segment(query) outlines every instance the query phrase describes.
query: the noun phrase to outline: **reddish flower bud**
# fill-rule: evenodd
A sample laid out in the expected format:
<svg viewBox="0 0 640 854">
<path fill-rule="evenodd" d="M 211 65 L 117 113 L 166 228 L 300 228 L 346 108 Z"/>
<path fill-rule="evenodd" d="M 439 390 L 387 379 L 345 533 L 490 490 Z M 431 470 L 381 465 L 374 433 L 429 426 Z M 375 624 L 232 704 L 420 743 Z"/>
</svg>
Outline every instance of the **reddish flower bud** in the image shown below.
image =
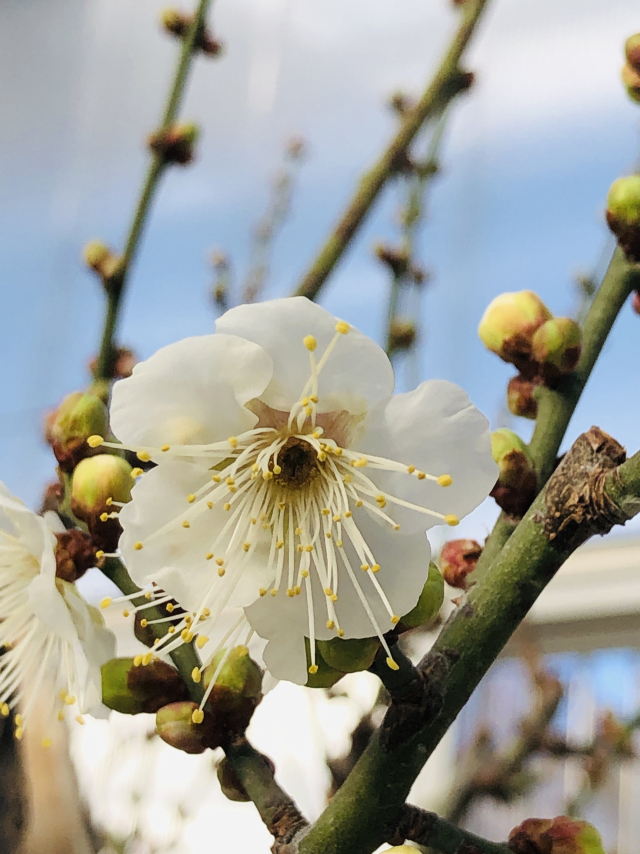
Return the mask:
<svg viewBox="0 0 640 854">
<path fill-rule="evenodd" d="M 187 165 L 194 157 L 194 146 L 199 134 L 199 128 L 194 123 L 176 123 L 170 128 L 157 131 L 150 135 L 148 143 L 152 151 L 160 155 L 166 162 Z"/>
<path fill-rule="evenodd" d="M 391 352 L 404 351 L 410 349 L 415 343 L 417 336 L 416 324 L 413 320 L 406 318 L 394 318 L 391 322 L 389 328 L 389 349 Z"/>
<path fill-rule="evenodd" d="M 96 557 L 96 548 L 90 536 L 78 529 L 71 529 L 63 533 L 56 534 L 57 544 L 55 551 L 56 567 L 56 577 L 68 582 L 73 583 L 83 576 L 87 569 L 96 566 L 99 562 Z"/>
<path fill-rule="evenodd" d="M 477 541 L 469 539 L 450 540 L 443 546 L 440 556 L 440 567 L 445 581 L 451 586 L 463 590 L 467 590 L 467 576 L 473 572 L 482 552 L 482 547 Z"/>
<path fill-rule="evenodd" d="M 383 244 L 377 244 L 374 250 L 377 258 L 383 263 L 387 265 L 394 276 L 399 277 L 405 275 L 407 271 L 410 258 L 406 248 L 398 248 Z"/>
<path fill-rule="evenodd" d="M 584 821 L 561 816 L 553 819 L 528 819 L 510 832 L 508 845 L 515 854 L 604 854 L 601 837 L 596 828 Z"/>
<path fill-rule="evenodd" d="M 509 515 L 519 517 L 525 513 L 535 497 L 537 490 L 537 475 L 526 444 L 512 431 L 504 427 L 492 433 L 491 440 L 493 457 L 499 468 L 498 482 L 490 493 L 498 505 Z"/>
<path fill-rule="evenodd" d="M 214 718 L 210 711 L 204 710 L 199 724 L 193 721 L 194 713 L 197 715 L 199 708 L 196 703 L 189 701 L 183 701 L 170 704 L 158 710 L 156 717 L 156 728 L 159 736 L 168 744 L 189 754 L 197 754 L 202 753 L 208 748 L 214 747 L 219 745 Z"/>
<path fill-rule="evenodd" d="M 187 36 L 193 21 L 193 16 L 192 16 L 173 8 L 166 8 L 161 14 L 161 22 L 164 28 L 169 34 L 182 39 Z M 205 54 L 211 56 L 217 56 L 222 51 L 223 45 L 211 35 L 206 27 L 202 26 L 197 34 L 195 46 Z"/>
<path fill-rule="evenodd" d="M 522 377 L 520 374 L 510 379 L 507 389 L 507 401 L 510 412 L 515 415 L 531 419 L 537 418 L 538 405 L 534 393 L 536 387 L 535 383 Z"/>
<path fill-rule="evenodd" d="M 640 33 L 630 36 L 625 43 L 625 56 L 628 64 L 638 71 L 640 71 Z"/>
<path fill-rule="evenodd" d="M 487 348 L 505 361 L 515 364 L 527 378 L 531 378 L 535 372 L 531 358 L 531 345 L 534 332 L 546 321 L 551 319 L 552 315 L 536 294 L 531 291 L 522 291 L 514 293 L 505 293 L 495 298 L 487 308 L 481 320 L 478 330 L 479 336 Z"/>
</svg>

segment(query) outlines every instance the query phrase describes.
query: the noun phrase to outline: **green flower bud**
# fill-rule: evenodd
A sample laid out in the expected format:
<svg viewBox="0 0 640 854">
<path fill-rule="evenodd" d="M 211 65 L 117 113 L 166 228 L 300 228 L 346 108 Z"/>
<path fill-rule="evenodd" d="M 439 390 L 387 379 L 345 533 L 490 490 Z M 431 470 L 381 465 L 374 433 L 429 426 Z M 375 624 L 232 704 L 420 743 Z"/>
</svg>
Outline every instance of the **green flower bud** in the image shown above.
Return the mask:
<svg viewBox="0 0 640 854">
<path fill-rule="evenodd" d="M 393 352 L 404 351 L 410 349 L 415 343 L 417 336 L 416 322 L 409 318 L 394 318 L 390 324 L 389 329 L 389 350 Z"/>
<path fill-rule="evenodd" d="M 431 562 L 429 566 L 428 577 L 417 603 L 412 610 L 401 618 L 400 623 L 409 628 L 426 625 L 438 615 L 444 599 L 444 580 L 435 563 Z"/>
<path fill-rule="evenodd" d="M 72 471 L 79 461 L 93 453 L 92 449 L 85 443 L 89 436 L 96 434 L 103 435 L 108 431 L 108 413 L 105 405 L 96 395 L 76 392 L 67 397 L 47 421 L 46 428 L 46 437 L 62 469 L 67 472 Z"/>
<path fill-rule="evenodd" d="M 537 475 L 527 446 L 514 432 L 506 428 L 501 428 L 491 434 L 492 453 L 499 470 L 498 480 L 491 493 L 499 506 L 509 515 L 518 517 L 524 514 L 535 497 L 537 489 Z"/>
<path fill-rule="evenodd" d="M 119 658 L 108 661 L 101 667 L 102 679 L 102 700 L 107 707 L 125 714 L 154 713 L 168 704 L 188 699 L 187 688 L 177 670 L 161 660 L 154 659 L 144 664 L 145 656 L 134 658 Z"/>
<path fill-rule="evenodd" d="M 477 541 L 469 539 L 457 539 L 445 543 L 440 554 L 440 568 L 445 581 L 451 586 L 463 590 L 467 590 L 467 576 L 473 572 L 482 553 L 482 548 Z"/>
<path fill-rule="evenodd" d="M 481 320 L 478 330 L 479 336 L 486 347 L 505 361 L 516 364 L 522 372 L 526 370 L 531 358 L 531 340 L 536 329 L 552 317 L 551 313 L 537 295 L 530 290 L 512 293 L 504 293 L 494 299 L 487 308 Z"/>
<path fill-rule="evenodd" d="M 242 645 L 231 650 L 216 679 L 215 684 L 210 693 L 208 703 L 215 716 L 217 730 L 222 743 L 233 736 L 244 733 L 258 704 L 262 698 L 262 669 L 250 658 L 248 649 Z M 205 669 L 202 676 L 205 689 L 209 686 L 226 652 L 223 648 Z"/>
<path fill-rule="evenodd" d="M 166 162 L 184 165 L 190 162 L 194 155 L 194 146 L 199 134 L 199 127 L 192 123 L 177 123 L 167 129 L 162 129 L 150 135 L 148 142 L 149 146 L 153 152 L 161 156 Z"/>
<path fill-rule="evenodd" d="M 519 375 L 512 378 L 509 382 L 507 389 L 507 401 L 510 412 L 515 415 L 532 419 L 536 419 L 538 409 L 538 405 L 534 395 L 535 388 L 535 384 Z"/>
<path fill-rule="evenodd" d="M 606 218 L 610 229 L 617 238 L 620 246 L 631 260 L 635 260 L 640 257 L 640 175 L 630 175 L 615 180 L 611 186 L 607 200 Z"/>
<path fill-rule="evenodd" d="M 309 639 L 305 637 L 305 644 L 307 661 L 308 677 L 306 687 L 313 688 L 328 688 L 332 686 L 346 674 L 330 666 L 324 659 L 321 654 L 318 645 L 316 641 L 315 672 L 309 672 L 312 667 L 310 651 L 310 644 Z"/>
<path fill-rule="evenodd" d="M 83 248 L 83 259 L 87 266 L 97 274 L 102 280 L 105 285 L 115 274 L 122 259 L 117 255 L 106 245 L 100 241 L 96 240 L 92 240 Z"/>
<path fill-rule="evenodd" d="M 541 366 L 541 371 L 545 382 L 556 381 L 561 377 L 572 373 L 577 366 L 581 353 L 582 332 L 580 326 L 570 318 L 552 318 L 537 329 L 533 337 L 532 346 L 533 357 Z"/>
<path fill-rule="evenodd" d="M 348 673 L 366 670 L 370 667 L 380 647 L 380 643 L 377 638 L 345 639 L 337 637 L 327 641 L 317 641 L 317 648 L 322 658 L 331 668 L 342 673 Z"/>
<path fill-rule="evenodd" d="M 588 822 L 561 816 L 553 819 L 528 819 L 512 830 L 509 836 L 509 846 L 515 854 L 584 854 L 605 854 L 599 831 Z"/>
<path fill-rule="evenodd" d="M 628 64 L 640 72 L 640 33 L 630 36 L 625 43 L 625 56 Z"/>
<path fill-rule="evenodd" d="M 629 98 L 636 103 L 640 103 L 640 73 L 638 69 L 627 62 L 622 69 L 621 78 Z"/>
<path fill-rule="evenodd" d="M 111 502 L 127 503 L 131 498 L 132 479 L 131 475 L 132 469 L 128 462 L 121 457 L 109 454 L 100 454 L 82 460 L 74 470 L 71 489 L 71 507 L 74 514 L 79 518 L 89 523 L 97 519 L 102 514 L 111 512 L 115 509 Z"/>
<path fill-rule="evenodd" d="M 218 746 L 215 731 L 215 724 L 212 716 L 206 709 L 199 723 L 195 723 L 193 719 L 194 715 L 200 709 L 196 703 L 189 701 L 183 701 L 170 704 L 158 710 L 156 717 L 156 727 L 158 735 L 168 744 L 189 754 L 202 754 L 207 748 Z"/>
</svg>

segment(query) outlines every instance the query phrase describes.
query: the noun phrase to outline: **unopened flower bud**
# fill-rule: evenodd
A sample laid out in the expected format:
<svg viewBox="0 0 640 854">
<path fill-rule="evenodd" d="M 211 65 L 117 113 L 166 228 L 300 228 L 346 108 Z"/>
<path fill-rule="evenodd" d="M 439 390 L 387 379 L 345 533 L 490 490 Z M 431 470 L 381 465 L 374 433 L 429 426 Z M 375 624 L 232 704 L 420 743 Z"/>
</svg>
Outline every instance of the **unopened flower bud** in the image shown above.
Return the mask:
<svg viewBox="0 0 640 854">
<path fill-rule="evenodd" d="M 153 659 L 145 665 L 133 658 L 115 658 L 105 663 L 101 668 L 102 680 L 102 700 L 107 707 L 124 714 L 154 713 L 168 704 L 188 699 L 187 687 L 176 669 L 159 659 Z"/>
<path fill-rule="evenodd" d="M 512 830 L 509 836 L 508 847 L 516 854 L 605 854 L 599 831 L 588 822 L 567 817 L 561 816 L 553 819 L 528 819 Z"/>
<path fill-rule="evenodd" d="M 193 16 L 192 16 L 173 8 L 167 8 L 161 12 L 161 22 L 165 30 L 172 35 L 181 38 L 185 38 L 188 34 L 193 22 Z M 222 51 L 222 44 L 210 34 L 206 27 L 202 26 L 197 34 L 196 39 L 195 47 L 210 56 L 216 56 Z"/>
<path fill-rule="evenodd" d="M 394 276 L 398 277 L 402 276 L 407 272 L 409 261 L 409 254 L 405 248 L 398 248 L 383 244 L 377 244 L 374 251 L 378 259 L 389 267 Z"/>
<path fill-rule="evenodd" d="M 620 246 L 631 261 L 636 261 L 640 256 L 640 175 L 630 175 L 615 180 L 611 186 L 607 200 L 606 218 L 610 229 L 617 238 Z"/>
<path fill-rule="evenodd" d="M 127 503 L 131 497 L 132 478 L 131 476 L 132 468 L 127 461 L 120 457 L 109 454 L 99 454 L 81 461 L 74 471 L 71 490 L 71 510 L 77 517 L 88 523 L 102 514 L 115 511 L 120 503 Z"/>
<path fill-rule="evenodd" d="M 184 165 L 190 162 L 194 155 L 194 146 L 199 134 L 199 127 L 192 123 L 176 123 L 170 128 L 153 133 L 149 138 L 148 143 L 151 150 L 160 155 L 166 162 Z"/>
<path fill-rule="evenodd" d="M 124 347 L 117 347 L 115 351 L 110 373 L 111 379 L 123 379 L 131 376 L 133 369 L 139 360 L 131 349 Z M 102 397 L 105 391 L 110 392 L 110 382 L 102 380 L 95 380 L 91 388 L 97 396 Z M 88 367 L 91 374 L 94 376 L 98 365 L 98 358 L 94 357 L 89 362 Z"/>
<path fill-rule="evenodd" d="M 94 567 L 97 563 L 96 553 L 97 549 L 90 536 L 78 529 L 71 529 L 65 532 L 56 534 L 57 543 L 55 551 L 56 567 L 56 577 L 65 581 L 73 583 L 83 576 L 87 569 Z"/>
<path fill-rule="evenodd" d="M 86 444 L 86 440 L 93 434 L 104 435 L 108 430 L 108 413 L 105 404 L 96 396 L 78 391 L 67 397 L 58 408 L 47 420 L 45 427 L 46 440 L 51 446 L 61 469 L 68 472 L 73 470 L 80 460 L 95 452 Z"/>
<path fill-rule="evenodd" d="M 627 63 L 622 67 L 621 78 L 626 91 L 629 98 L 636 103 L 640 103 L 640 70 L 628 63 Z"/>
<path fill-rule="evenodd" d="M 39 515 L 43 515 L 49 511 L 58 512 L 63 499 L 63 489 L 62 484 L 58 481 L 53 481 L 46 485 L 43 495 L 39 511 Z"/>
<path fill-rule="evenodd" d="M 215 716 L 217 730 L 222 740 L 245 732 L 255 709 L 262 699 L 262 669 L 251 659 L 247 647 L 239 646 L 231 650 L 217 676 L 209 697 L 209 704 Z M 204 687 L 208 687 L 227 651 L 222 649 L 205 669 L 202 676 Z"/>
<path fill-rule="evenodd" d="M 122 259 L 116 254 L 105 244 L 98 240 L 93 240 L 86 244 L 83 250 L 83 260 L 89 268 L 98 274 L 105 283 L 114 276 Z"/>
<path fill-rule="evenodd" d="M 397 91 L 390 96 L 389 105 L 394 112 L 401 116 L 415 106 L 415 101 L 405 93 L 401 91 Z"/>
<path fill-rule="evenodd" d="M 487 348 L 505 361 L 513 363 L 524 373 L 531 373 L 531 341 L 536 330 L 553 316 L 537 295 L 530 290 L 511 293 L 504 293 L 494 299 L 487 308 L 481 320 L 478 330 L 479 337 Z"/>
<path fill-rule="evenodd" d="M 552 383 L 574 371 L 580 359 L 581 351 L 582 334 L 580 326 L 570 318 L 560 317 L 551 319 L 540 326 L 533 336 L 532 351 L 534 359 L 539 363 L 542 376 L 546 383 Z"/>
<path fill-rule="evenodd" d="M 159 736 L 168 744 L 189 754 L 201 754 L 208 748 L 218 746 L 216 736 L 214 719 L 210 712 L 204 710 L 202 720 L 196 724 L 193 719 L 194 714 L 199 708 L 196 703 L 189 701 L 170 703 L 157 711 L 156 718 L 156 729 Z"/>
<path fill-rule="evenodd" d="M 438 615 L 444 599 L 444 587 L 443 578 L 438 568 L 434 562 L 430 562 L 427 580 L 424 586 L 417 603 L 409 613 L 401 617 L 400 624 L 405 627 L 410 628 L 426 625 Z"/>
<path fill-rule="evenodd" d="M 636 33 L 628 38 L 625 43 L 625 56 L 628 64 L 640 72 L 640 33 Z"/>
<path fill-rule="evenodd" d="M 534 382 L 526 379 L 519 374 L 510 380 L 507 389 L 507 402 L 510 412 L 515 415 L 532 419 L 537 418 L 538 406 L 534 393 L 536 386 Z"/>
<path fill-rule="evenodd" d="M 405 318 L 394 318 L 391 322 L 389 328 L 389 349 L 391 352 L 408 350 L 414 345 L 417 335 L 416 325 L 413 320 Z"/>
<path fill-rule="evenodd" d="M 527 446 L 514 432 L 506 428 L 501 428 L 491 434 L 492 453 L 499 470 L 498 480 L 491 493 L 499 506 L 509 515 L 518 517 L 524 514 L 535 497 L 537 489 L 537 475 Z"/>
<path fill-rule="evenodd" d="M 380 647 L 380 643 L 377 638 L 345 639 L 337 637 L 327 641 L 317 641 L 317 647 L 324 661 L 335 670 L 344 673 L 357 672 L 367 670 L 373 662 Z"/>
<path fill-rule="evenodd" d="M 445 581 L 451 586 L 463 590 L 467 590 L 467 578 L 473 571 L 482 553 L 482 547 L 477 541 L 470 539 L 449 540 L 443 547 L 440 556 L 440 567 Z"/>
</svg>

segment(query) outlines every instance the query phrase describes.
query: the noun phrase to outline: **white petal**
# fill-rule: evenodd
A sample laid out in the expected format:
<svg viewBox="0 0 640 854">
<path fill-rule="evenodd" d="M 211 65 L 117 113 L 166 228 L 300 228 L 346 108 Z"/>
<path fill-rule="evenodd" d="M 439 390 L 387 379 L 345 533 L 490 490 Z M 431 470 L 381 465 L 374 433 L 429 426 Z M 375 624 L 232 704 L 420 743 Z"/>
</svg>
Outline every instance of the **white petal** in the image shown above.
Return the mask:
<svg viewBox="0 0 640 854">
<path fill-rule="evenodd" d="M 497 467 L 492 458 L 489 425 L 486 417 L 474 407 L 464 390 L 447 381 L 433 380 L 422 383 L 415 391 L 394 396 L 387 405 L 381 418 L 372 413 L 365 426 L 367 431 L 358 449 L 364 452 L 402 462 L 432 475 L 450 474 L 454 481 L 449 487 L 441 487 L 435 482 L 397 473 L 364 470 L 381 489 L 395 496 L 446 515 L 453 514 L 462 519 L 485 499 L 497 479 Z M 443 523 L 436 518 L 396 506 L 389 502 L 386 511 L 401 525 L 404 532 L 416 532 Z"/>
<path fill-rule="evenodd" d="M 261 394 L 271 380 L 272 368 L 270 357 L 256 344 L 234 336 L 222 335 L 210 335 L 190 338 L 168 345 L 134 368 L 132 376 L 115 383 L 111 406 L 111 426 L 118 439 L 129 446 L 143 445 L 160 447 L 165 444 L 204 444 L 217 442 L 250 429 L 256 424 L 256 416 L 245 408 L 244 404 Z"/>
<path fill-rule="evenodd" d="M 0 527 L 20 539 L 25 549 L 39 561 L 45 549 L 51 550 L 51 544 L 55 542 L 44 520 L 24 505 L 20 500 L 13 496 L 4 484 L 0 481 Z"/>
<path fill-rule="evenodd" d="M 29 586 L 29 601 L 34 614 L 45 626 L 59 638 L 68 643 L 74 643 L 77 639 L 77 633 L 71 616 L 63 598 L 58 591 L 54 579 L 41 574 L 33 579 Z"/>
<path fill-rule="evenodd" d="M 316 356 L 318 360 L 335 335 L 336 318 L 323 308 L 303 297 L 294 297 L 274 300 L 253 305 L 242 305 L 228 311 L 216 321 L 217 332 L 241 336 L 260 345 L 273 360 L 273 378 L 261 400 L 275 409 L 288 411 L 299 398 L 310 375 L 309 356 L 302 339 L 312 334 L 317 340 Z M 384 351 L 374 342 L 353 327 L 350 332 L 339 339 L 320 376 L 318 412 L 344 409 L 357 414 L 364 413 L 381 400 L 387 399 L 393 392 L 394 380 L 392 367 Z"/>
</svg>

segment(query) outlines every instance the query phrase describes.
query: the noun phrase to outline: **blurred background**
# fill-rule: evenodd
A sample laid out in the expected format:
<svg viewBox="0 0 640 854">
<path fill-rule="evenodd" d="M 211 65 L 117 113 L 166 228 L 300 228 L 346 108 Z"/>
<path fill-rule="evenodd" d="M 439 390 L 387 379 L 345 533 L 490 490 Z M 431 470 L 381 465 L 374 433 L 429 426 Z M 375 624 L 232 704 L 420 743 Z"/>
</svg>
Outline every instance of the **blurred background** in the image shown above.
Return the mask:
<svg viewBox="0 0 640 854">
<path fill-rule="evenodd" d="M 240 292 L 263 257 L 254 235 L 286 195 L 286 211 L 270 245 L 261 297 L 285 296 L 294 289 L 356 185 L 396 129 L 398 117 L 387 104 L 395 91 L 418 96 L 454 31 L 456 11 L 447 0 L 324 0 L 216 0 L 212 28 L 225 45 L 221 58 L 197 61 L 181 117 L 203 126 L 194 165 L 169 171 L 161 187 L 127 293 L 119 341 L 144 358 L 172 340 L 212 331 L 223 252 L 232 289 Z M 511 369 L 483 349 L 475 332 L 487 302 L 503 291 L 533 288 L 556 314 L 577 314 L 582 296 L 577 279 L 600 274 L 612 247 L 602 211 L 611 180 L 634 170 L 640 151 L 638 107 L 629 101 L 619 80 L 624 39 L 640 29 L 636 0 L 492 0 L 464 63 L 476 82 L 449 110 L 439 152 L 440 173 L 431 184 L 414 257 L 430 274 L 403 309 L 417 324 L 418 345 L 396 359 L 400 391 L 432 376 L 462 384 L 495 427 L 508 424 L 528 438 L 530 422 L 511 423 L 503 401 Z M 94 237 L 120 248 L 146 165 L 145 137 L 157 124 L 178 48 L 158 25 L 163 2 L 145 0 L 3 0 L 0 4 L 0 245 L 2 372 L 0 383 L 0 478 L 34 508 L 55 469 L 53 457 L 41 438 L 43 414 L 88 381 L 87 365 L 98 349 L 104 294 L 81 260 L 82 245 Z M 638 712 L 640 668 L 635 581 L 640 562 L 633 522 L 619 539 L 576 557 L 533 619 L 534 627 L 485 682 L 414 796 L 426 807 L 446 800 L 454 760 L 472 776 L 479 750 L 510 751 L 522 732 L 520 722 L 541 698 L 563 750 L 528 753 L 500 791 L 474 793 L 465 812 L 471 827 L 496 839 L 530 814 L 556 815 L 572 805 L 600 825 L 609 852 L 628 854 L 638 832 L 632 807 L 640 782 L 629 745 L 613 738 L 595 794 L 586 792 L 598 775 L 584 763 L 600 744 L 607 708 L 626 726 Z M 187 757 L 156 743 L 152 719 L 115 716 L 89 724 L 71 740 L 80 788 L 98 835 L 93 850 L 190 854 L 215 840 L 221 851 L 267 851 L 270 841 L 251 805 L 228 803 L 218 792 L 210 756 Z M 321 810 L 331 778 L 325 759 L 349 752 L 351 732 L 374 707 L 376 680 L 365 674 L 339 682 L 334 698 L 282 684 L 265 699 L 252 724 L 255 744 L 275 759 L 280 779 L 311 818 Z M 385 343 L 390 274 L 375 256 L 375 243 L 397 241 L 408 187 L 401 179 L 390 185 L 320 297 L 323 306 Z M 640 400 L 637 393 L 639 317 L 624 308 L 571 424 L 566 443 L 595 423 L 636 451 Z M 490 499 L 455 532 L 483 541 L 498 511 Z M 89 577 L 85 589 L 95 600 L 104 595 L 104 581 Z M 550 672 L 561 676 L 563 697 L 549 698 Z M 290 139 L 304 140 L 304 154 L 292 158 Z M 503 698 L 517 696 L 522 702 L 512 708 Z"/>
</svg>

